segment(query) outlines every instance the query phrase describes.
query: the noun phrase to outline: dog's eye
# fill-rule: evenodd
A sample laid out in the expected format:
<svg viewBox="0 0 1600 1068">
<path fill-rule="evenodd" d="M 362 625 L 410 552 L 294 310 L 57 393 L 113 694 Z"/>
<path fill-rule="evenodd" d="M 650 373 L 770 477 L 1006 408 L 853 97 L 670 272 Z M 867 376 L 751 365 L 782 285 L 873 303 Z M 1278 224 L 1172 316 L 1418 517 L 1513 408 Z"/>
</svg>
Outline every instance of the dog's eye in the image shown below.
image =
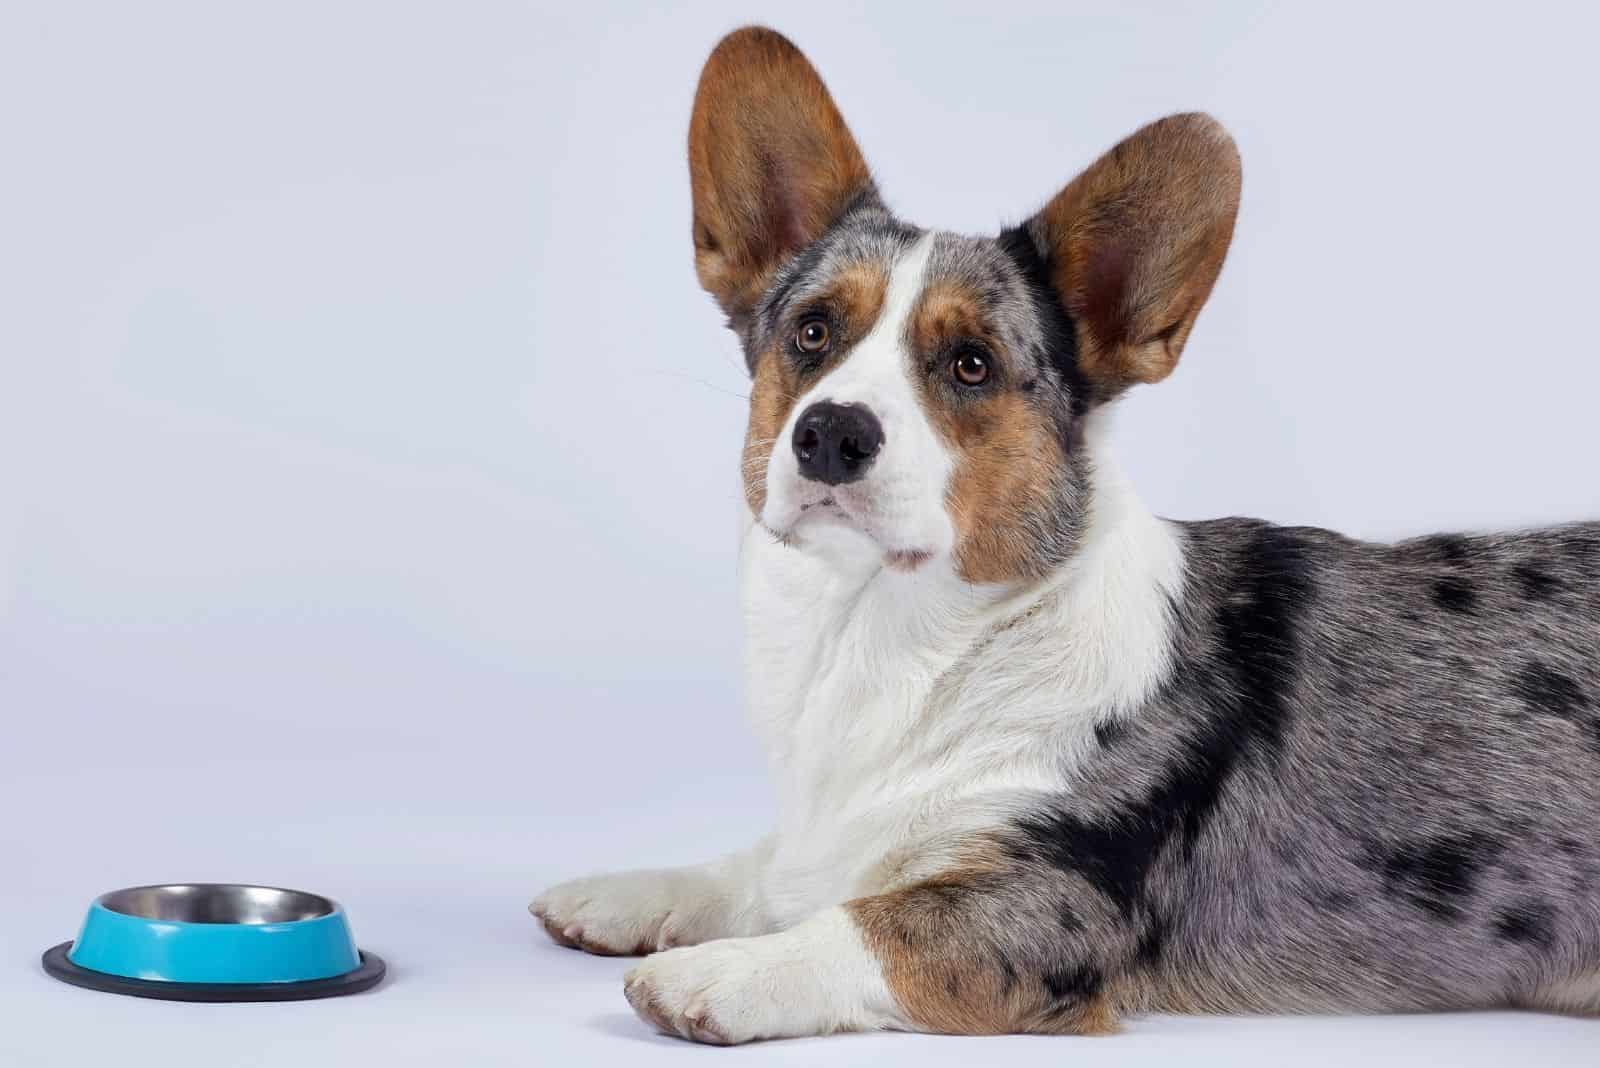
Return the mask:
<svg viewBox="0 0 1600 1068">
<path fill-rule="evenodd" d="M 799 326 L 795 340 L 795 346 L 800 352 L 810 355 L 820 354 L 828 348 L 831 340 L 830 330 L 825 320 L 817 317 L 812 317 L 803 321 Z"/>
<path fill-rule="evenodd" d="M 967 386 L 980 386 L 988 379 L 990 372 L 990 363 L 982 352 L 970 348 L 958 354 L 952 362 L 951 369 L 953 375 L 958 382 Z"/>
</svg>

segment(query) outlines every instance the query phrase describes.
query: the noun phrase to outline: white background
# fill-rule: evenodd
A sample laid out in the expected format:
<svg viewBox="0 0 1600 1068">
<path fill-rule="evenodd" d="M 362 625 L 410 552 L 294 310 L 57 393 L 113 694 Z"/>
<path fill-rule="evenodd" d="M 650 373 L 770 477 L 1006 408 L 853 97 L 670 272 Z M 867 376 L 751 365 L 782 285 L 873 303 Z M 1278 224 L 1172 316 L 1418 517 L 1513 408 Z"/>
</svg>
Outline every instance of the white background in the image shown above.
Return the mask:
<svg viewBox="0 0 1600 1068">
<path fill-rule="evenodd" d="M 757 836 L 768 814 L 757 758 L 739 720 L 733 565 L 744 376 L 735 343 L 692 278 L 683 136 L 698 66 L 720 33 L 746 20 L 774 23 L 808 51 L 832 87 L 895 209 L 919 223 L 984 233 L 1026 215 L 1099 151 L 1158 114 L 1202 107 L 1230 125 L 1246 161 L 1242 215 L 1230 260 L 1175 377 L 1124 405 L 1121 451 L 1152 508 L 1180 518 L 1245 513 L 1379 537 L 1600 515 L 1596 301 L 1596 16 L 1584 5 L 1133 4 L 697 5 L 278 3 L 6 4 L 0 32 L 0 1064 L 645 1064 L 662 1057 L 822 1063 L 1300 1063 L 1594 1063 L 1600 1023 L 1511 1014 L 1371 1020 L 1140 1020 L 1115 1040 L 858 1037 L 714 1053 L 651 1036 L 619 996 L 623 964 L 551 948 L 522 910 L 537 889 L 595 868 L 696 860 Z M 81 992 L 44 978 L 36 954 L 71 935 L 90 896 L 121 884 L 187 879 L 254 880 L 324 891 L 346 902 L 363 944 L 391 958 L 394 978 L 372 996 L 304 1005 L 180 1006 Z"/>
</svg>

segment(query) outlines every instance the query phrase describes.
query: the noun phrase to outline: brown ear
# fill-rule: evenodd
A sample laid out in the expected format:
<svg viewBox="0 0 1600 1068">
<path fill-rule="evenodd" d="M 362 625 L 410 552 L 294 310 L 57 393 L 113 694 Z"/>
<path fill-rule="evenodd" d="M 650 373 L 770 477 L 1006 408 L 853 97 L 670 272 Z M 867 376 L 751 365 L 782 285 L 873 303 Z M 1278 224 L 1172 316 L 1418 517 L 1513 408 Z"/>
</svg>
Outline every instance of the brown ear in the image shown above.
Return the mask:
<svg viewBox="0 0 1600 1068">
<path fill-rule="evenodd" d="M 701 73 L 691 119 L 688 144 L 693 204 L 696 269 L 701 283 L 719 302 L 736 326 L 767 286 L 773 271 L 788 257 L 813 241 L 859 196 L 874 190 L 864 159 L 820 77 L 799 50 L 780 34 L 758 26 L 729 33 L 714 49 Z"/>
<path fill-rule="evenodd" d="M 1220 271 L 1232 235 L 1240 191 L 1240 163 L 1233 140 L 1217 121 L 1203 114 L 1179 114 L 1151 123 L 1117 145 L 1057 194 L 1029 225 L 1034 237 L 1048 253 L 1055 289 L 1077 324 L 1080 368 L 1103 397 L 1111 397 L 1133 384 L 1160 381 L 1173 371 L 1190 330 Z"/>
</svg>

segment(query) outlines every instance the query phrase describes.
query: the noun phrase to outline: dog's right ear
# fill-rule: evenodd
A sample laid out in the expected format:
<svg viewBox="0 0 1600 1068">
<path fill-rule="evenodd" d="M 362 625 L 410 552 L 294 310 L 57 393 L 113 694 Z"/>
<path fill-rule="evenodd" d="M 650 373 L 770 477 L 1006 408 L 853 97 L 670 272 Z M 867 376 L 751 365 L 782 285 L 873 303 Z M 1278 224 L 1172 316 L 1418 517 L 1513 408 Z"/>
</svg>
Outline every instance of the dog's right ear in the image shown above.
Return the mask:
<svg viewBox="0 0 1600 1068">
<path fill-rule="evenodd" d="M 860 196 L 876 196 L 865 161 L 823 82 L 801 52 L 782 35 L 763 27 L 747 27 L 726 35 L 709 56 L 699 80 L 690 124 L 688 147 L 693 203 L 693 233 L 697 275 L 738 329 L 782 262 L 815 240 Z"/>
</svg>

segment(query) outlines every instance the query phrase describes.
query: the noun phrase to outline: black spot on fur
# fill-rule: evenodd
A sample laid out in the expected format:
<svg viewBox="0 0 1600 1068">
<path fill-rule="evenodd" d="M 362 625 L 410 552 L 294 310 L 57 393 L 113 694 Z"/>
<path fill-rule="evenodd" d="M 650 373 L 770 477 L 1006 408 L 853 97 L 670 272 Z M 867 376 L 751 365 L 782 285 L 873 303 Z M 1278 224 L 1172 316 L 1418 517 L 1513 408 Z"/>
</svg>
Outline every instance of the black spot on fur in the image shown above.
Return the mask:
<svg viewBox="0 0 1600 1068">
<path fill-rule="evenodd" d="M 1097 969 L 1087 966 L 1081 966 L 1076 968 L 1047 970 L 1040 975 L 1048 995 L 1057 1002 L 1068 1000 L 1076 1002 L 1091 998 L 1099 993 L 1103 985 L 1103 976 Z"/>
<path fill-rule="evenodd" d="M 1449 611 L 1465 613 L 1473 611 L 1477 602 L 1477 592 L 1473 583 L 1463 577 L 1451 575 L 1438 579 L 1433 585 L 1433 597 L 1436 604 Z"/>
<path fill-rule="evenodd" d="M 1531 713 L 1561 718 L 1575 723 L 1586 731 L 1591 748 L 1600 753 L 1600 714 L 1588 715 L 1593 706 L 1580 684 L 1570 676 L 1535 658 L 1523 666 L 1513 680 L 1513 689 Z"/>
<path fill-rule="evenodd" d="M 1129 917 L 1142 892 L 1144 879 L 1160 848 L 1175 828 L 1173 820 L 1180 815 L 1159 807 L 1165 799 L 1134 807 L 1109 824 L 1091 823 L 1065 811 L 1018 819 L 1021 840 L 1011 843 L 1012 853 L 1020 858 L 1041 859 L 1061 869 L 1081 873 Z"/>
<path fill-rule="evenodd" d="M 1587 707 L 1588 703 L 1581 687 L 1572 677 L 1536 658 L 1523 665 L 1514 679 L 1514 690 L 1531 712 L 1575 721 Z"/>
<path fill-rule="evenodd" d="M 1219 649 L 1208 661 L 1179 663 L 1168 686 L 1179 693 L 1202 696 L 1211 714 L 1186 742 L 1180 755 L 1162 772 L 1149 796 L 1101 819 L 1088 820 L 1064 807 L 1015 821 L 1021 836 L 1009 845 L 1015 857 L 1041 860 L 1086 878 L 1131 918 L 1150 869 L 1166 845 L 1176 837 L 1189 856 L 1243 759 L 1275 759 L 1289 718 L 1288 693 L 1295 674 L 1299 618 L 1314 588 L 1306 544 L 1293 529 L 1262 526 L 1241 553 L 1231 595 L 1213 621 Z"/>
<path fill-rule="evenodd" d="M 1068 392 L 1071 412 L 1075 418 L 1084 414 L 1095 399 L 1091 385 L 1079 368 L 1078 361 L 1076 330 L 1055 289 L 1048 263 L 1024 225 L 1004 230 L 998 237 L 998 246 L 1013 261 L 1023 278 L 1043 333 L 1045 350 L 1041 363 L 1056 367 Z"/>
<path fill-rule="evenodd" d="M 1500 912 L 1494 921 L 1494 928 L 1498 937 L 1506 941 L 1542 945 L 1548 945 L 1552 939 L 1553 910 L 1546 904 L 1539 902 L 1529 902 Z"/>
<path fill-rule="evenodd" d="M 1460 535 L 1447 534 L 1431 536 L 1421 539 L 1420 543 L 1437 559 L 1448 564 L 1462 564 L 1467 562 L 1470 556 L 1468 539 Z"/>
<path fill-rule="evenodd" d="M 1124 721 L 1116 720 L 1107 720 L 1095 724 L 1093 729 L 1097 741 L 1102 748 L 1110 748 L 1125 735 L 1128 726 Z"/>
<path fill-rule="evenodd" d="M 1534 563 L 1520 563 L 1513 568 L 1513 573 L 1521 588 L 1522 594 L 1526 599 L 1540 602 L 1550 600 L 1561 587 L 1561 583 L 1547 571 Z"/>
<path fill-rule="evenodd" d="M 1062 902 L 1058 909 L 1058 922 L 1062 929 L 1070 933 L 1076 933 L 1085 930 L 1085 925 L 1074 909 L 1066 902 Z"/>
<path fill-rule="evenodd" d="M 1501 851 L 1502 843 L 1485 835 L 1471 833 L 1397 845 L 1380 859 L 1386 891 L 1443 920 L 1454 920 L 1460 918 L 1463 901 L 1472 895 L 1477 874 Z"/>
<path fill-rule="evenodd" d="M 1473 555 L 1473 545 L 1469 539 L 1460 535 L 1446 534 L 1419 538 L 1413 543 L 1416 549 L 1427 561 L 1445 566 L 1449 571 L 1435 580 L 1432 589 L 1433 601 L 1444 609 L 1455 612 L 1470 612 L 1475 608 L 1478 597 L 1475 585 L 1469 576 Z"/>
</svg>

